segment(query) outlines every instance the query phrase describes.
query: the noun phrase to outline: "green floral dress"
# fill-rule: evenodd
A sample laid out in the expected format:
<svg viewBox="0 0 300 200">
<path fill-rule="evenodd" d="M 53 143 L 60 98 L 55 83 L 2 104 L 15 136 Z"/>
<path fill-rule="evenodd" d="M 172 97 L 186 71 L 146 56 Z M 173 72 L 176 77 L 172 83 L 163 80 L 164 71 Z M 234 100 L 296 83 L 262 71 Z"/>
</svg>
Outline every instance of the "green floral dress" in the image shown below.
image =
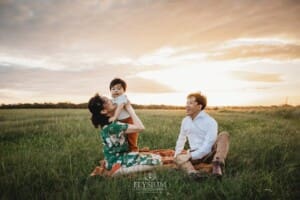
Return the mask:
<svg viewBox="0 0 300 200">
<path fill-rule="evenodd" d="M 106 169 L 111 170 L 113 165 L 119 163 L 123 167 L 129 167 L 137 165 L 160 165 L 162 164 L 160 155 L 150 154 L 143 154 L 136 152 L 129 152 L 129 147 L 127 137 L 125 133 L 128 127 L 128 124 L 123 124 L 116 122 L 108 125 L 100 131 L 100 137 L 102 137 L 104 147 L 103 150 L 106 163 Z"/>
</svg>

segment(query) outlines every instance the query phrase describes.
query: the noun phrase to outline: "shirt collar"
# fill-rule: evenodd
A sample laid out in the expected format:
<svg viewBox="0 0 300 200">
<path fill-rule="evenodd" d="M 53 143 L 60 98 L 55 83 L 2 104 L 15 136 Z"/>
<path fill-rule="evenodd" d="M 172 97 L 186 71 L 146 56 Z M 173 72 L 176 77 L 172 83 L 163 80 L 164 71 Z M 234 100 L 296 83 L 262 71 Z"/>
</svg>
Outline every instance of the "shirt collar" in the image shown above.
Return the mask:
<svg viewBox="0 0 300 200">
<path fill-rule="evenodd" d="M 201 110 L 198 114 L 194 119 L 194 120 L 198 118 L 202 118 L 206 116 L 206 112 L 203 110 Z M 192 120 L 191 116 L 188 117 Z"/>
<path fill-rule="evenodd" d="M 195 118 L 195 119 L 200 118 L 206 117 L 205 116 L 206 114 L 204 110 L 201 110 Z"/>
</svg>

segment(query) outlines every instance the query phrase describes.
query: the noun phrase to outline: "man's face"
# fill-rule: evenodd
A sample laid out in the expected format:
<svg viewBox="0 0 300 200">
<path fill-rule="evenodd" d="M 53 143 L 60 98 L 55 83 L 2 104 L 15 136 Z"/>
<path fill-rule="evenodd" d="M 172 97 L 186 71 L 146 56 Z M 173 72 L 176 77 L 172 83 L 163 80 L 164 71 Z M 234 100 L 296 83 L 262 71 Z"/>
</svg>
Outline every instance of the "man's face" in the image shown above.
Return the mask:
<svg viewBox="0 0 300 200">
<path fill-rule="evenodd" d="M 115 98 L 123 94 L 124 94 L 125 90 L 124 92 L 124 89 L 121 84 L 118 84 L 114 85 L 111 89 L 111 94 L 113 98 Z"/>
<path fill-rule="evenodd" d="M 186 114 L 187 116 L 191 116 L 193 118 L 201 111 L 202 105 L 197 103 L 195 97 L 191 96 L 193 97 L 188 98 L 186 104 Z"/>
</svg>

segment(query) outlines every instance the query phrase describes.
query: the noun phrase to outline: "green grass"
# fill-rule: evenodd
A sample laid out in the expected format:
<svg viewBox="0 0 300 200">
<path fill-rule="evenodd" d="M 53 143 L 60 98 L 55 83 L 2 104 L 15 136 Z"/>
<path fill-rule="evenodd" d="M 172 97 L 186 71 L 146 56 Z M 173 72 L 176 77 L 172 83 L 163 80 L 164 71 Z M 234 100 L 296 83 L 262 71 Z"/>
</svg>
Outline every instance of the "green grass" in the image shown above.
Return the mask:
<svg viewBox="0 0 300 200">
<path fill-rule="evenodd" d="M 97 131 L 90 123 L 90 115 L 87 110 L 49 109 L 0 110 L 0 199 L 170 199 L 292 199 L 299 199 L 299 149 L 300 111 L 299 107 L 279 107 L 279 108 L 238 110 L 230 109 L 212 110 L 208 112 L 219 122 L 219 131 L 225 130 L 229 132 L 231 136 L 230 152 L 226 164 L 226 173 L 221 182 L 213 179 L 209 179 L 203 182 L 195 182 L 187 179 L 183 172 L 168 169 L 159 169 L 154 172 L 157 177 L 156 181 L 167 184 L 161 193 L 147 193 L 134 189 L 134 183 L 144 179 L 149 175 L 145 174 L 108 179 L 100 177 L 89 177 L 90 173 L 103 157 L 101 141 Z M 139 147 L 162 148 L 174 148 L 179 131 L 181 121 L 184 116 L 184 111 L 172 110 L 136 110 L 147 129 L 139 135 Z"/>
</svg>

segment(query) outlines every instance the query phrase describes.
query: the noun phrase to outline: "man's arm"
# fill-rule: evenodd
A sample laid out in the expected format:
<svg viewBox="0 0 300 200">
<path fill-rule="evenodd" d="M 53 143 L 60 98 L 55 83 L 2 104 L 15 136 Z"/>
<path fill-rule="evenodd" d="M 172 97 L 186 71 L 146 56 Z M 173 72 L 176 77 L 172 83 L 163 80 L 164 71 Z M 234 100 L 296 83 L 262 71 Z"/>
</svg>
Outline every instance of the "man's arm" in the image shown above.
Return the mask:
<svg viewBox="0 0 300 200">
<path fill-rule="evenodd" d="M 200 159 L 204 157 L 206 155 L 211 152 L 212 147 L 216 141 L 217 137 L 218 126 L 216 122 L 214 121 L 208 125 L 207 132 L 206 136 L 205 136 L 203 144 L 196 150 L 192 152 L 191 153 L 191 157 L 193 160 L 196 159 Z"/>
<path fill-rule="evenodd" d="M 181 124 L 180 132 L 177 140 L 175 149 L 175 153 L 174 157 L 175 157 L 179 154 L 180 154 L 183 149 L 186 142 L 186 133 L 184 133 L 183 129 L 184 119 Z"/>
</svg>

